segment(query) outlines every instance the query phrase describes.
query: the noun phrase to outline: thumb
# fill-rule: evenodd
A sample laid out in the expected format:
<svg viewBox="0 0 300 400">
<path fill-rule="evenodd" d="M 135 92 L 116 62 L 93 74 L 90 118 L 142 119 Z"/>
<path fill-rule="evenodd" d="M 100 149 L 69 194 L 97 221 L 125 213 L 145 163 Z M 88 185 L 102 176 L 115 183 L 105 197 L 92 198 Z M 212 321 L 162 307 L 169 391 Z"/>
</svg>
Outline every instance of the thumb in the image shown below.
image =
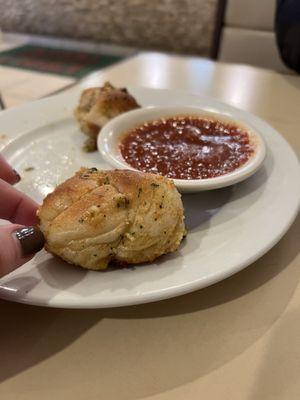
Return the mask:
<svg viewBox="0 0 300 400">
<path fill-rule="evenodd" d="M 44 244 L 44 238 L 42 233 L 38 228 L 33 226 L 29 227 L 25 227 L 21 225 L 10 224 L 6 225 L 0 226 L 0 277 L 7 274 L 32 258 L 35 252 L 41 250 Z"/>
</svg>

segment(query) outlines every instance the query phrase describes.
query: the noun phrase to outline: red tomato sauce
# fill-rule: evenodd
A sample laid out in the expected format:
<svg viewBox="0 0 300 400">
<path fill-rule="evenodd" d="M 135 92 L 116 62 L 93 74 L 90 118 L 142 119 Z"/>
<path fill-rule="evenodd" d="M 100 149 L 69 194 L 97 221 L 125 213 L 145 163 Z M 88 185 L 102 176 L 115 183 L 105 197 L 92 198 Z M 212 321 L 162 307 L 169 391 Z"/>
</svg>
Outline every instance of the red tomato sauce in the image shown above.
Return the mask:
<svg viewBox="0 0 300 400">
<path fill-rule="evenodd" d="M 126 162 L 134 168 L 141 171 L 155 173 L 175 179 L 202 179 L 220 176 L 233 171 L 246 163 L 253 153 L 254 149 L 249 139 L 247 131 L 235 125 L 196 116 L 184 116 L 182 117 L 173 117 L 146 123 L 134 129 L 126 134 L 121 141 L 120 146 L 121 153 Z"/>
</svg>

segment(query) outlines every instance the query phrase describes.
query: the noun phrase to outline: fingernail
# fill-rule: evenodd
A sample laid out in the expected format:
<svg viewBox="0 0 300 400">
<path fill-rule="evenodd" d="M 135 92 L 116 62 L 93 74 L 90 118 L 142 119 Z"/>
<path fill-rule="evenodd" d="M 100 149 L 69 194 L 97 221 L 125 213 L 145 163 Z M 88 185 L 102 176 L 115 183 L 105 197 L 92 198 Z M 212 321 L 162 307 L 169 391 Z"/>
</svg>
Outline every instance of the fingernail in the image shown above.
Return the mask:
<svg viewBox="0 0 300 400">
<path fill-rule="evenodd" d="M 16 183 L 18 183 L 21 179 L 21 177 L 18 172 L 14 169 L 13 170 L 13 171 L 16 177 Z"/>
<path fill-rule="evenodd" d="M 38 228 L 34 226 L 29 226 L 31 227 L 24 227 L 17 230 L 13 233 L 19 242 L 21 246 L 22 250 L 22 253 L 24 257 L 35 253 L 42 249 L 45 241 L 43 233 Z"/>
</svg>

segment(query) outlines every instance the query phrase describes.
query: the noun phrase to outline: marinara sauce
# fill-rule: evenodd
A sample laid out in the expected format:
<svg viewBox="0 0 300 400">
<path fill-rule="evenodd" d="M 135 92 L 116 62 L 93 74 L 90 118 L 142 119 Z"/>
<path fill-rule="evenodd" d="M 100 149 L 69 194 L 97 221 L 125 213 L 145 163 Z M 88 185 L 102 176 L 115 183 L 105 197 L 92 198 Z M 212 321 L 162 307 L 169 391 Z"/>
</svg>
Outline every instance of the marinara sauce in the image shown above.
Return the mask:
<svg viewBox="0 0 300 400">
<path fill-rule="evenodd" d="M 215 120 L 193 116 L 179 116 L 149 122 L 137 127 L 125 135 L 121 141 L 120 146 L 121 153 L 126 162 L 139 171 L 157 173 L 175 179 L 202 179 L 220 176 L 233 171 L 246 163 L 255 150 L 249 140 L 249 134 L 239 126 Z"/>
</svg>

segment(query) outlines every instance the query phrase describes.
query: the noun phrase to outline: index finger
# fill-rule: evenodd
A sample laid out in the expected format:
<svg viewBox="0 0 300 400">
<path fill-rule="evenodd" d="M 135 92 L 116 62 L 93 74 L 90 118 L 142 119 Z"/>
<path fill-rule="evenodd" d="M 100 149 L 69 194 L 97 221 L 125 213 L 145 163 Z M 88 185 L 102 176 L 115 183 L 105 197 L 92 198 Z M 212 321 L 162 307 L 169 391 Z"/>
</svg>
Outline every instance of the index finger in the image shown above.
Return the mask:
<svg viewBox="0 0 300 400">
<path fill-rule="evenodd" d="M 37 218 L 36 213 L 38 206 L 36 202 L 4 181 L 0 179 L 0 218 L 8 220 L 11 222 L 26 225 L 35 225 L 37 222 Z"/>
</svg>

